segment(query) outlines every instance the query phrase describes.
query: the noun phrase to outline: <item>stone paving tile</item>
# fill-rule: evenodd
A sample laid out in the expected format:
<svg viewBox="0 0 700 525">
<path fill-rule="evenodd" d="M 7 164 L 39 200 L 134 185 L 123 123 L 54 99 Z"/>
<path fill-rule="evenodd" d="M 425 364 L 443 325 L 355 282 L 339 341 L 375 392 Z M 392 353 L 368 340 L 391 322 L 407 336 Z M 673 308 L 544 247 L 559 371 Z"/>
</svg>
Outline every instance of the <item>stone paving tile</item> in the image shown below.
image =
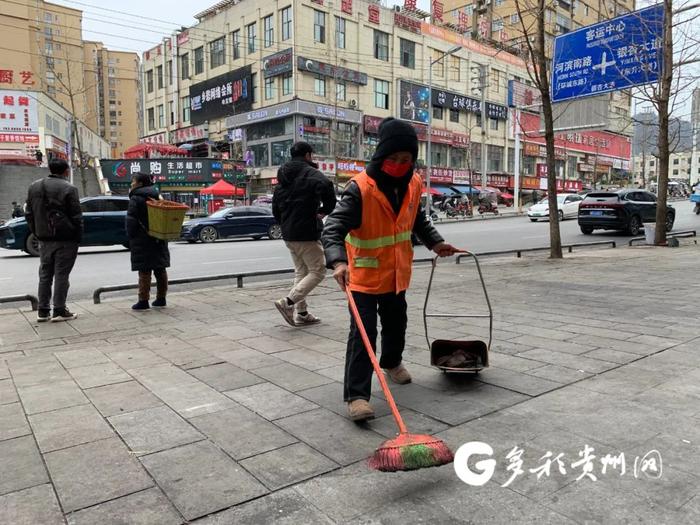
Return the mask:
<svg viewBox="0 0 700 525">
<path fill-rule="evenodd" d="M 345 371 L 345 365 L 343 364 L 338 365 L 327 368 L 316 370 L 315 373 L 322 375 L 329 378 L 336 382 L 342 383 L 344 381 Z"/>
<path fill-rule="evenodd" d="M 368 429 L 321 407 L 320 409 L 288 417 L 275 422 L 288 432 L 341 465 L 347 465 L 366 458 L 384 441 L 384 437 Z"/>
<path fill-rule="evenodd" d="M 484 383 L 504 388 L 530 396 L 536 396 L 541 394 L 561 387 L 560 383 L 555 382 L 545 379 L 537 378 L 527 374 L 499 368 L 492 367 L 480 373 L 477 379 Z"/>
<path fill-rule="evenodd" d="M 70 377 L 61 364 L 56 361 L 54 357 L 39 359 L 28 358 L 9 363 L 14 382 L 17 388 L 24 388 L 44 384 L 70 380 Z"/>
<path fill-rule="evenodd" d="M 126 349 L 114 350 L 104 350 L 108 357 L 122 368 L 127 370 L 151 366 L 166 363 L 166 360 L 159 356 L 151 350 L 144 348 L 135 347 Z"/>
<path fill-rule="evenodd" d="M 448 425 L 424 415 L 409 409 L 400 409 L 400 414 L 406 425 L 412 433 L 433 435 L 448 428 Z M 397 424 L 392 414 L 388 414 L 374 419 L 367 422 L 367 427 L 388 439 L 392 439 L 397 436 L 398 432 Z"/>
<path fill-rule="evenodd" d="M 648 355 L 657 352 L 657 348 L 637 342 L 623 341 L 592 335 L 581 335 L 575 340 L 580 344 L 594 346 L 602 350 L 608 349 L 640 355 Z"/>
<path fill-rule="evenodd" d="M 527 374 L 546 379 L 563 384 L 569 384 L 592 376 L 594 374 L 555 365 L 546 365 L 538 368 L 526 371 Z"/>
<path fill-rule="evenodd" d="M 85 389 L 128 381 L 132 380 L 132 377 L 112 362 L 70 369 L 69 372 L 81 388 Z"/>
<path fill-rule="evenodd" d="M 251 457 L 240 462 L 242 466 L 257 478 L 271 490 L 278 490 L 285 487 L 325 473 L 338 468 L 338 464 L 303 443 L 296 443 L 291 445 Z"/>
<path fill-rule="evenodd" d="M 264 380 L 255 375 L 249 373 L 244 370 L 229 363 L 222 363 L 203 367 L 189 370 L 189 373 L 218 391 L 234 390 L 264 382 Z"/>
<path fill-rule="evenodd" d="M 90 400 L 100 412 L 105 417 L 161 406 L 162 402 L 136 381 L 126 382 L 89 389 L 84 392 Z"/>
<path fill-rule="evenodd" d="M 75 382 L 71 381 L 63 381 L 55 383 L 43 384 L 18 389 L 18 393 L 22 401 L 25 412 L 29 415 L 88 403 L 89 401 L 78 387 Z"/>
<path fill-rule="evenodd" d="M 64 367 L 68 369 L 73 368 L 101 364 L 110 362 L 108 357 L 100 351 L 91 349 L 82 349 L 70 350 L 67 348 L 64 350 L 58 350 L 54 352 L 55 357 L 59 360 Z"/>
<path fill-rule="evenodd" d="M 576 355 L 571 355 L 549 350 L 541 348 L 524 352 L 518 355 L 525 358 L 540 361 L 546 364 L 552 364 L 583 371 L 591 373 L 601 373 L 607 370 L 618 367 L 619 365 L 611 362 L 588 358 L 584 356 Z"/>
<path fill-rule="evenodd" d="M 116 436 L 95 408 L 90 405 L 77 406 L 29 416 L 29 421 L 40 449 L 44 453 L 53 451 Z"/>
<path fill-rule="evenodd" d="M 270 421 L 318 408 L 318 405 L 279 387 L 271 383 L 267 382 L 231 391 L 224 393 L 230 398 Z"/>
<path fill-rule="evenodd" d="M 299 395 L 311 401 L 316 404 L 334 412 L 339 415 L 345 417 L 347 416 L 347 405 L 343 398 L 343 388 L 341 384 L 337 383 L 331 383 L 298 392 Z M 370 401 L 375 411 L 375 417 L 381 417 L 390 413 L 390 409 L 384 399 L 374 396 Z M 373 383 L 378 389 L 378 383 L 375 376 Z"/>
<path fill-rule="evenodd" d="M 534 348 L 538 348 L 545 349 L 567 354 L 579 355 L 595 349 L 597 347 L 563 340 L 554 340 L 541 337 L 534 335 L 524 335 L 513 339 L 509 342 L 516 345 L 521 344 Z M 523 357 L 524 352 L 517 354 L 521 357 Z"/>
<path fill-rule="evenodd" d="M 204 441 L 157 453 L 141 458 L 142 462 L 168 497 L 188 521 L 263 495 L 268 492 L 263 486 L 234 461 L 208 441 Z"/>
<path fill-rule="evenodd" d="M 20 403 L 13 403 L 0 406 L 0 441 L 1 441 L 31 434 L 31 430 L 27 422 L 24 412 Z"/>
<path fill-rule="evenodd" d="M 49 478 L 38 449 L 32 436 L 24 436 L 0 442 L 0 464 L 2 468 L 0 479 L 0 495 L 6 494 L 48 482 Z"/>
<path fill-rule="evenodd" d="M 639 367 L 628 366 L 604 373 L 577 383 L 577 386 L 603 394 L 627 396 L 637 394 L 661 384 L 664 380 L 658 373 Z"/>
<path fill-rule="evenodd" d="M 206 517 L 192 522 L 200 525 L 264 524 L 285 525 L 331 525 L 335 523 L 294 490 L 292 488 L 278 491 L 258 499 Z M 275 509 L 274 513 L 270 513 L 270 509 Z"/>
<path fill-rule="evenodd" d="M 489 355 L 489 363 L 491 368 L 496 367 L 511 370 L 517 372 L 524 372 L 538 368 L 542 366 L 541 362 L 531 360 L 492 351 Z"/>
<path fill-rule="evenodd" d="M 54 493 L 52 486 L 48 484 L 44 484 L 12 493 L 0 497 L 0 515 L 5 523 L 16 525 L 63 525 L 65 522 Z"/>
<path fill-rule="evenodd" d="M 60 501 L 65 512 L 70 512 L 91 506 L 151 487 L 153 483 L 136 459 L 132 457 L 118 438 L 112 438 L 69 448 L 49 453 L 44 456 Z"/>
<path fill-rule="evenodd" d="M 278 365 L 260 368 L 254 370 L 255 374 L 283 388 L 294 392 L 326 384 L 333 381 L 328 378 L 294 365 L 287 363 Z"/>
<path fill-rule="evenodd" d="M 162 492 L 156 487 L 132 494 L 67 515 L 68 525 L 117 525 L 121 524 L 138 525 L 179 525 L 184 521 Z"/>
<path fill-rule="evenodd" d="M 304 348 L 275 353 L 275 357 L 309 370 L 314 371 L 336 365 L 342 365 L 343 361 L 322 353 Z"/>
<path fill-rule="evenodd" d="M 250 338 L 237 341 L 241 344 L 264 353 L 269 354 L 297 348 L 297 345 L 271 336 L 262 335 Z"/>
<path fill-rule="evenodd" d="M 0 380 L 9 379 L 10 379 L 10 375 L 9 370 L 5 361 L 2 354 L 0 354 Z"/>
<path fill-rule="evenodd" d="M 190 421 L 195 427 L 235 459 L 239 460 L 295 443 L 298 440 L 277 426 L 242 406 L 232 403 L 233 407 L 226 410 L 193 418 Z"/>
<path fill-rule="evenodd" d="M 232 325 L 228 324 L 227 326 L 219 326 L 212 328 L 213 331 L 226 338 L 234 341 L 238 341 L 242 339 L 248 339 L 258 337 L 263 333 L 249 328 L 242 325 Z"/>
<path fill-rule="evenodd" d="M 663 349 L 669 348 L 681 344 L 683 341 L 678 340 L 664 337 L 660 337 L 652 335 L 639 335 L 628 340 L 631 342 L 635 342 L 654 347 L 658 350 Z"/>
<path fill-rule="evenodd" d="M 198 432 L 194 428 L 168 407 L 161 406 L 114 416 L 107 419 L 119 434 L 133 453 L 137 456 L 153 453 L 204 439 L 203 435 Z"/>
<path fill-rule="evenodd" d="M 640 359 L 640 355 L 631 353 L 608 349 L 601 348 L 582 355 L 586 357 L 603 360 L 620 364 L 626 364 L 636 360 Z"/>
<path fill-rule="evenodd" d="M 17 402 L 19 399 L 15 388 L 11 379 L 4 380 L 0 380 L 0 405 L 3 405 Z"/>
</svg>

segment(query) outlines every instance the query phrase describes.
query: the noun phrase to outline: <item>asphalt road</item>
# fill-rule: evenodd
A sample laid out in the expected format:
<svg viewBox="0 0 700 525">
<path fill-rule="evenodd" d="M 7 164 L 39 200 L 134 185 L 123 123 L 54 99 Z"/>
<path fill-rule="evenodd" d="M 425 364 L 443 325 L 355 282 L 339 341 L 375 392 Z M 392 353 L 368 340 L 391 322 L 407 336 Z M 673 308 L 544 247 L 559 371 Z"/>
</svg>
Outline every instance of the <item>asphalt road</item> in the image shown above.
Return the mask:
<svg viewBox="0 0 700 525">
<path fill-rule="evenodd" d="M 202 244 L 170 243 L 172 266 L 168 275 L 173 278 L 286 268 L 291 267 L 291 261 L 283 241 L 259 240 L 230 240 L 206 245 Z M 524 216 L 455 223 L 437 224 L 438 228 L 447 241 L 455 245 L 478 253 L 481 252 L 549 246 L 549 226 L 547 222 L 532 223 Z M 100 286 L 136 282 L 136 275 L 130 271 L 129 254 L 124 248 L 82 248 L 71 276 L 71 287 L 69 297 L 76 300 L 90 297 L 94 289 Z M 31 257 L 21 252 L 0 250 L 0 295 L 35 294 L 38 268 L 38 258 Z M 598 232 L 588 236 L 581 234 L 575 219 L 561 223 L 562 243 L 571 243 L 613 239 L 624 242 L 630 237 L 614 232 Z M 672 204 L 677 209 L 676 230 L 696 229 L 700 227 L 700 216 L 693 215 L 691 203 L 683 201 Z M 416 257 L 427 257 L 429 252 L 423 247 L 416 247 Z"/>
</svg>

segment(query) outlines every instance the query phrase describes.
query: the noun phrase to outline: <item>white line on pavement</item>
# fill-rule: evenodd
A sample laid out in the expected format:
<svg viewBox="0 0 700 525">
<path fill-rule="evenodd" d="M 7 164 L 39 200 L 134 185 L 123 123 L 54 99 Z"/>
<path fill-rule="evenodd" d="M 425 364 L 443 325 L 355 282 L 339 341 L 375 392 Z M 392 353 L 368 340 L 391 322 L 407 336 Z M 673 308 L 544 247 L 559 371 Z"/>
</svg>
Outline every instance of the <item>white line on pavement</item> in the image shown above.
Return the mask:
<svg viewBox="0 0 700 525">
<path fill-rule="evenodd" d="M 230 263 L 253 262 L 275 260 L 279 260 L 286 259 L 286 257 L 267 257 L 263 258 L 255 258 L 239 259 L 216 261 L 211 261 L 200 263 L 204 265 L 223 264 Z"/>
</svg>

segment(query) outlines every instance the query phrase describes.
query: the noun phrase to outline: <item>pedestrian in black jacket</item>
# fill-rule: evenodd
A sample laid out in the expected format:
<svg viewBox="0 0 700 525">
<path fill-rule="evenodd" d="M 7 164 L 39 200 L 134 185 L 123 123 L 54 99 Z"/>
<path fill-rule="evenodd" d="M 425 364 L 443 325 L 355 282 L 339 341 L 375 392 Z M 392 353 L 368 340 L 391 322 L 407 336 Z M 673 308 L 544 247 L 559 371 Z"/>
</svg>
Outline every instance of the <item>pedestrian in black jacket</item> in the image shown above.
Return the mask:
<svg viewBox="0 0 700 525">
<path fill-rule="evenodd" d="M 24 216 L 24 212 L 22 208 L 17 202 L 13 201 L 12 204 L 12 209 L 11 218 L 20 218 Z"/>
<path fill-rule="evenodd" d="M 151 273 L 155 275 L 157 286 L 156 300 L 152 302 L 152 307 L 165 307 L 168 282 L 167 269 L 170 265 L 170 255 L 167 242 L 148 235 L 148 213 L 147 200 L 160 200 L 160 194 L 154 186 L 151 178 L 148 174 L 139 173 L 132 178 L 129 204 L 126 219 L 126 227 L 131 255 L 131 263 L 132 271 L 137 271 L 139 276 L 138 301 L 131 308 L 135 310 L 144 310 L 149 309 L 149 305 L 151 282 Z"/>
<path fill-rule="evenodd" d="M 350 289 L 371 343 L 376 349 L 377 313 L 381 321 L 382 349 L 379 364 L 394 382 L 404 384 L 411 382 L 411 376 L 402 362 L 407 324 L 407 305 L 405 295 L 409 285 L 413 255 L 411 233 L 417 235 L 427 248 L 442 256 L 452 255 L 458 250 L 446 243 L 427 218 L 421 202 L 422 183 L 413 170 L 418 152 L 418 141 L 413 125 L 389 117 L 380 124 L 378 146 L 364 173 L 357 176 L 347 185 L 339 204 L 327 219 L 322 237 L 328 267 L 334 269 L 334 277 L 342 289 Z M 352 317 L 347 346 L 344 391 L 350 419 L 357 421 L 374 417 L 374 411 L 369 403 L 373 368 L 355 321 Z"/>
<path fill-rule="evenodd" d="M 29 229 L 39 242 L 40 259 L 38 297 L 39 301 L 37 322 L 45 322 L 49 320 L 55 322 L 75 319 L 77 315 L 70 312 L 66 305 L 70 274 L 75 263 L 82 234 L 82 215 L 77 188 L 66 180 L 69 175 L 69 167 L 66 161 L 55 159 L 49 163 L 50 177 L 36 181 L 29 187 L 26 205 L 26 218 Z M 53 303 L 53 318 L 50 314 L 51 302 Z M 53 284 L 53 301 L 51 300 Z"/>
<path fill-rule="evenodd" d="M 306 297 L 325 277 L 325 263 L 323 250 L 320 240 L 323 227 L 322 218 L 332 212 L 336 204 L 336 199 L 333 184 L 318 170 L 318 166 L 312 161 L 313 147 L 305 142 L 297 142 L 290 149 L 292 159 L 279 168 L 277 177 L 278 183 L 273 195 L 272 210 L 276 220 L 281 226 L 282 236 L 290 252 L 295 268 L 295 278 L 294 285 L 287 296 L 274 302 L 286 322 L 293 326 L 298 326 L 317 323 L 321 320 L 307 311 Z"/>
</svg>

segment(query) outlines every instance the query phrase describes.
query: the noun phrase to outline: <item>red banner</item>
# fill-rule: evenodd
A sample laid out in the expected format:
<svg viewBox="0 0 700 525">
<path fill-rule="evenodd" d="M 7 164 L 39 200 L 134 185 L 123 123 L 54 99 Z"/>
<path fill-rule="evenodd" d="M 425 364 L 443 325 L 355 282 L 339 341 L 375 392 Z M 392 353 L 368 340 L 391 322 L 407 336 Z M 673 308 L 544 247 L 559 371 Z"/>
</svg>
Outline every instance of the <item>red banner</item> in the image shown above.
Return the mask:
<svg viewBox="0 0 700 525">
<path fill-rule="evenodd" d="M 352 0 L 341 0 L 341 11 L 347 14 L 353 15 L 352 14 Z"/>
<path fill-rule="evenodd" d="M 631 156 L 631 140 L 625 136 L 603 131 L 581 131 L 575 132 L 558 133 L 555 137 L 555 146 L 571 151 L 590 153 L 629 160 Z M 520 120 L 521 127 L 525 134 L 524 140 L 532 143 L 545 144 L 545 138 L 539 134 L 540 124 L 540 115 L 522 112 Z"/>
<path fill-rule="evenodd" d="M 368 6 L 368 20 L 370 23 L 379 24 L 380 22 L 380 10 L 378 6 L 376 5 L 371 4 L 369 5 Z"/>
</svg>

